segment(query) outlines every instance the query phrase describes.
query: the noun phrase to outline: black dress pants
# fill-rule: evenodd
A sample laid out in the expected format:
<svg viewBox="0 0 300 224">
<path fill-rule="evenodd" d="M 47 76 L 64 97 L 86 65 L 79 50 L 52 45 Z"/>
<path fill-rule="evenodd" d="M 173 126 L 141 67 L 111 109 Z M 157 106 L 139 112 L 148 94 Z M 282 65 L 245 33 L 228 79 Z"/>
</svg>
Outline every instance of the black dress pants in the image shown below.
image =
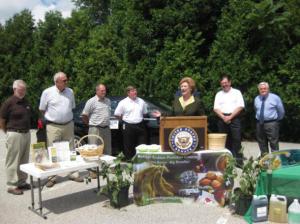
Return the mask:
<svg viewBox="0 0 300 224">
<path fill-rule="evenodd" d="M 146 133 L 145 126 L 144 122 L 143 122 L 136 124 L 132 124 L 124 122 L 123 121 L 123 126 L 122 130 L 123 136 L 123 144 L 124 146 L 123 151 L 126 159 L 129 160 L 133 158 L 136 153 L 136 149 L 135 151 L 136 146 L 140 145 L 141 144 L 145 144 L 146 142 Z"/>
<path fill-rule="evenodd" d="M 243 159 L 243 155 L 241 152 L 241 124 L 240 119 L 239 117 L 235 117 L 229 124 L 226 123 L 221 119 L 218 120 L 218 131 L 221 133 L 225 133 L 227 134 L 226 145 L 225 147 L 230 150 L 232 154 L 237 160 L 241 160 Z"/>
</svg>

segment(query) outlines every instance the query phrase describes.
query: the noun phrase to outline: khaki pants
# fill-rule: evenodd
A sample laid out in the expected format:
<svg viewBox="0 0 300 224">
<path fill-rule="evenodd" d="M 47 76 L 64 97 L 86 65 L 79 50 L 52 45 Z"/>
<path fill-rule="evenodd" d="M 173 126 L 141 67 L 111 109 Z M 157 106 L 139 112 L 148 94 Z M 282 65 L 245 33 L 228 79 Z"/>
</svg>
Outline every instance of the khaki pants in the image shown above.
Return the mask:
<svg viewBox="0 0 300 224">
<path fill-rule="evenodd" d="M 110 155 L 112 154 L 111 143 L 111 131 L 109 127 L 105 128 L 95 127 L 89 127 L 89 131 L 88 133 L 89 135 L 94 134 L 92 135 L 97 135 L 103 138 L 104 144 L 104 154 L 106 155 Z M 95 137 L 89 137 L 88 142 L 89 140 L 89 144 L 96 144 L 96 145 L 101 143 L 98 143 L 98 139 Z"/>
<path fill-rule="evenodd" d="M 46 125 L 47 137 L 47 141 L 48 147 L 53 145 L 53 142 L 65 141 L 69 141 L 70 147 L 70 149 L 74 149 L 74 122 L 72 121 L 65 125 L 60 125 L 51 123 Z M 70 174 L 69 176 L 75 178 L 79 176 L 79 171 L 71 173 Z M 52 180 L 55 180 L 55 177 L 51 177 Z"/>
<path fill-rule="evenodd" d="M 46 125 L 47 137 L 47 142 L 48 146 L 52 146 L 54 141 L 69 141 L 70 145 L 70 149 L 74 149 L 74 122 L 72 121 L 65 125 L 59 125 L 51 123 Z"/>
<path fill-rule="evenodd" d="M 31 139 L 30 134 L 30 132 L 26 133 L 22 133 L 12 132 L 8 131 L 6 136 L 7 138 L 6 144 L 7 150 L 5 166 L 6 168 L 7 183 L 7 187 L 16 187 L 26 183 L 27 175 L 27 174 L 20 171 L 20 164 L 24 164 L 29 162 L 30 144 Z"/>
</svg>

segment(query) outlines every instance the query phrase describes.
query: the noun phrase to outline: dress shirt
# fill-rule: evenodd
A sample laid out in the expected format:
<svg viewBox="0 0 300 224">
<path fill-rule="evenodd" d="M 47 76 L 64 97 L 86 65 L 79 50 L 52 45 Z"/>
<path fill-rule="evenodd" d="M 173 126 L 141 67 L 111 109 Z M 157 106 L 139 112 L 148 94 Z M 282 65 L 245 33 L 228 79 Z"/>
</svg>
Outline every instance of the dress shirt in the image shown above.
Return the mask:
<svg viewBox="0 0 300 224">
<path fill-rule="evenodd" d="M 72 89 L 66 87 L 63 91 L 59 91 L 59 90 L 55 85 L 44 90 L 41 97 L 39 108 L 39 110 L 44 111 L 45 111 L 45 117 L 47 121 L 58 123 L 66 123 L 72 120 L 73 118 L 73 114 L 72 109 L 76 108 L 75 107 L 75 102 L 74 95 Z"/>
<path fill-rule="evenodd" d="M 179 96 L 179 101 L 183 109 L 184 109 L 189 105 L 195 102 L 194 96 L 193 95 L 186 101 L 185 102 L 182 96 L 180 98 Z"/>
<path fill-rule="evenodd" d="M 265 101 L 264 110 L 264 121 L 267 122 L 267 121 L 280 120 L 284 117 L 285 112 L 284 107 L 280 98 L 278 95 L 271 93 L 269 93 L 266 97 Z M 259 120 L 260 116 L 261 107 L 262 103 L 262 96 L 259 95 L 255 98 L 254 105 L 256 112 L 256 119 Z"/>
<path fill-rule="evenodd" d="M 147 105 L 145 102 L 145 101 L 138 97 L 134 100 L 128 97 L 126 97 L 126 98 L 120 101 L 115 111 L 114 115 L 117 116 L 123 116 L 122 119 L 124 121 L 131 124 L 136 124 L 142 122 L 145 113 L 146 115 L 147 113 Z"/>
<path fill-rule="evenodd" d="M 101 99 L 96 95 L 88 100 L 86 103 L 84 108 L 82 114 L 87 115 L 89 118 L 89 125 L 94 126 L 99 126 L 103 127 L 105 126 L 109 126 L 110 122 L 111 108 L 111 101 L 107 98 Z"/>
<path fill-rule="evenodd" d="M 244 102 L 243 97 L 240 91 L 231 87 L 231 89 L 227 92 L 226 92 L 222 90 L 217 93 L 215 98 L 214 105 L 214 109 L 218 109 L 223 113 L 227 114 L 231 114 L 236 108 L 240 107 L 244 108 L 245 106 Z"/>
</svg>

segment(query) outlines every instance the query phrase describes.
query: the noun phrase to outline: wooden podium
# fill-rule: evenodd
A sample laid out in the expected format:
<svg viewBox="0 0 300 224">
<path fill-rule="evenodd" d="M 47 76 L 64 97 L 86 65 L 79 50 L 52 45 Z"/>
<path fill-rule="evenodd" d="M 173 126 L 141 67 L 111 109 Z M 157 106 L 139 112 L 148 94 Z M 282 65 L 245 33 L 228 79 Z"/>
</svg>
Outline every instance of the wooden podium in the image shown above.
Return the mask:
<svg viewBox="0 0 300 224">
<path fill-rule="evenodd" d="M 163 151 L 172 151 L 169 145 L 169 136 L 173 129 L 179 126 L 183 126 L 190 127 L 194 129 L 198 135 L 199 142 L 197 147 L 196 150 L 202 150 L 207 149 L 207 116 L 178 116 L 176 117 L 161 117 L 160 122 L 160 144 L 162 148 Z"/>
</svg>

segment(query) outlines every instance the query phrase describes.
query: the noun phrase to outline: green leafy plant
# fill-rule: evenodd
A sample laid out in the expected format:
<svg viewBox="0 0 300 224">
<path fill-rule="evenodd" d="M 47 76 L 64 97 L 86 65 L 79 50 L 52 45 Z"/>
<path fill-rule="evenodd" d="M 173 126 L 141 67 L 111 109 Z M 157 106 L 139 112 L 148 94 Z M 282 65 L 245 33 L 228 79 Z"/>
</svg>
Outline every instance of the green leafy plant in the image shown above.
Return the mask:
<svg viewBox="0 0 300 224">
<path fill-rule="evenodd" d="M 105 181 L 106 179 L 106 184 L 105 186 L 101 188 L 100 193 L 103 193 L 109 196 L 111 201 L 114 204 L 118 204 L 118 196 L 122 188 L 129 188 L 132 183 L 133 185 L 133 181 L 132 172 L 133 172 L 132 165 L 131 163 L 122 163 L 122 160 L 125 158 L 122 152 L 117 157 L 112 164 L 105 163 L 105 162 L 101 164 L 101 169 L 100 174 Z"/>
<path fill-rule="evenodd" d="M 236 165 L 236 159 L 232 157 L 229 157 L 228 159 L 226 168 L 224 172 L 224 176 L 225 184 L 229 185 L 233 185 L 233 181 L 238 181 L 239 185 L 239 187 L 235 188 L 233 192 L 231 192 L 230 199 L 231 202 L 234 203 L 241 197 L 252 197 L 255 191 L 256 187 L 257 178 L 261 170 L 261 168 L 257 160 L 253 159 L 253 157 L 251 157 L 247 160 L 246 160 L 241 168 L 241 172 L 238 171 L 239 168 Z"/>
<path fill-rule="evenodd" d="M 234 180 L 237 176 L 238 175 L 236 167 L 236 159 L 234 157 L 230 156 L 227 157 L 226 169 L 225 167 L 223 178 L 224 176 L 225 184 L 226 188 L 232 187 L 234 182 Z"/>
<path fill-rule="evenodd" d="M 241 193 L 246 196 L 251 196 L 254 194 L 256 187 L 257 178 L 261 170 L 261 168 L 257 160 L 253 159 L 253 157 L 250 157 L 245 163 L 242 168 L 242 172 L 240 176 L 239 183 L 240 185 Z"/>
</svg>

